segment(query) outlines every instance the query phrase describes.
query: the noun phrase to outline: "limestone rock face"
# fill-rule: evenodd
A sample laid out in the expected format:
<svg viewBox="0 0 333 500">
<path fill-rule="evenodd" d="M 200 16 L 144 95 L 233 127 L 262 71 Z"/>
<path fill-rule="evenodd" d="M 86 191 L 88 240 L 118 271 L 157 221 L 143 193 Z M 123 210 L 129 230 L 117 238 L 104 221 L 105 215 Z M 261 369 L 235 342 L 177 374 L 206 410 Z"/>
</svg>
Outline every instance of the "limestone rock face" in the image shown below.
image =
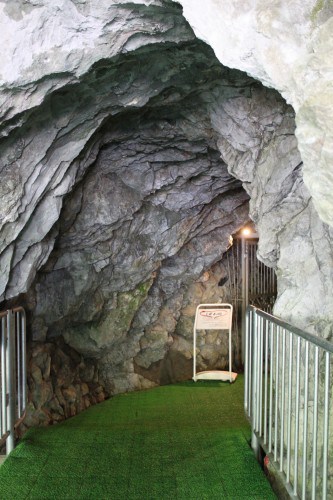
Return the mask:
<svg viewBox="0 0 333 500">
<path fill-rule="evenodd" d="M 209 44 L 222 64 L 234 68 L 241 69 L 270 87 L 277 89 L 296 111 L 296 115 L 298 147 L 303 160 L 304 181 L 313 199 L 313 203 L 322 220 L 332 226 L 333 222 L 333 180 L 332 176 L 333 112 L 332 60 L 333 40 L 332 36 L 333 22 L 333 9 L 331 1 L 307 0 L 287 3 L 283 0 L 259 1 L 228 0 L 221 2 L 214 0 L 178 0 L 184 9 L 184 15 L 198 37 Z"/>
<path fill-rule="evenodd" d="M 70 17 L 65 10 L 66 2 L 22 7 L 19 3 L 2 7 L 4 35 L 17 26 L 19 37 L 8 40 L 8 52 L 13 58 L 4 61 L 1 100 L 3 110 L 1 156 L 6 183 L 2 183 L 1 298 L 7 300 L 27 292 L 26 303 L 31 312 L 31 328 L 34 342 L 52 341 L 60 337 L 86 358 L 97 359 L 108 393 L 149 386 L 160 381 L 160 375 L 153 381 L 139 372 L 163 361 L 172 342 L 186 288 L 218 260 L 229 245 L 229 236 L 248 220 L 248 197 L 237 180 L 228 173 L 226 163 L 221 160 L 217 144 L 218 136 L 211 122 L 211 111 L 222 102 L 250 95 L 259 84 L 245 75 L 222 67 L 209 47 L 198 41 L 182 16 L 181 9 L 171 2 L 119 2 L 70 2 Z M 14 57 L 15 51 L 22 50 L 23 39 L 26 50 L 21 58 Z"/>
<path fill-rule="evenodd" d="M 260 259 L 277 269 L 280 290 L 275 312 L 329 338 L 333 307 L 329 291 L 332 280 L 332 232 L 325 222 L 331 222 L 331 122 L 327 124 L 331 89 L 326 90 L 330 24 L 328 7 L 322 2 L 317 9 L 308 1 L 286 6 L 281 2 L 183 1 L 185 19 L 180 5 L 170 0 L 113 1 L 105 0 L 68 0 L 21 2 L 0 3 L 0 29 L 7 49 L 0 68 L 0 170 L 0 300 L 4 306 L 19 300 L 29 309 L 30 331 L 37 354 L 42 343 L 48 346 L 41 356 L 43 363 L 31 364 L 31 390 L 44 405 L 61 404 L 64 413 L 77 411 L 84 403 L 90 374 L 60 384 L 62 391 L 53 402 L 56 387 L 47 374 L 48 361 L 64 339 L 73 356 L 91 362 L 98 375 L 98 394 L 111 394 L 189 377 L 191 327 L 194 312 L 192 301 L 224 298 L 216 286 L 223 271 L 222 256 L 230 244 L 230 236 L 249 220 L 249 211 L 260 233 Z M 224 367 L 225 345 L 216 353 L 212 336 L 203 340 L 200 364 Z M 254 77 L 279 90 L 297 112 L 296 141 L 294 111 L 276 91 L 264 87 Z M 35 399 L 35 409 L 44 412 Z"/>
<path fill-rule="evenodd" d="M 1 184 L 1 261 L 0 300 L 15 296 L 29 288 L 37 269 L 45 263 L 53 247 L 57 231 L 54 226 L 59 217 L 64 196 L 84 174 L 93 158 L 89 153 L 90 139 L 98 130 L 106 119 L 128 109 L 140 108 L 150 99 L 173 85 L 173 80 L 179 72 L 186 70 L 192 60 L 190 53 L 197 50 L 190 43 L 194 38 L 192 31 L 184 21 L 179 8 L 169 3 L 162 9 L 158 2 L 150 7 L 143 4 L 118 5 L 108 2 L 83 2 L 60 1 L 55 3 L 43 2 L 25 7 L 19 2 L 1 6 L 1 32 L 8 37 L 8 58 L 3 62 L 1 86 L 1 153 L 0 168 L 7 181 Z M 167 45 L 183 44 L 188 57 L 177 58 L 178 52 Z M 165 56 L 161 60 L 158 42 L 163 42 Z"/>
<path fill-rule="evenodd" d="M 18 430 L 19 436 L 23 435 L 27 428 L 36 425 L 47 425 L 59 422 L 78 413 L 92 405 L 103 401 L 108 395 L 100 384 L 98 367 L 94 359 L 85 359 L 74 350 L 64 343 L 61 337 L 57 341 L 44 343 L 36 342 L 28 354 L 28 377 L 29 399 L 27 410 L 27 416 L 20 425 Z"/>
<path fill-rule="evenodd" d="M 184 102 L 182 119 L 176 118 L 174 108 L 146 110 L 145 123 L 140 123 L 140 113 L 128 113 L 124 119 L 105 125 L 98 155 L 84 178 L 66 199 L 59 223 L 59 236 L 48 263 L 37 276 L 35 298 L 37 306 L 34 312 L 33 331 L 35 339 L 43 340 L 63 335 L 67 343 L 86 356 L 98 358 L 109 391 L 114 392 L 145 386 L 151 380 L 141 374 L 152 365 L 163 361 L 173 340 L 173 335 L 181 309 L 184 290 L 206 269 L 219 260 L 229 244 L 229 236 L 248 220 L 248 197 L 237 180 L 230 176 L 217 148 L 217 139 L 204 106 L 200 111 L 192 109 L 190 120 L 184 115 L 190 111 Z M 153 382 L 160 382 L 159 375 Z"/>
<path fill-rule="evenodd" d="M 243 75 L 228 71 L 223 74 L 224 84 L 216 83 L 212 93 L 208 94 L 202 89 L 196 102 L 186 96 L 182 99 L 182 118 L 178 116 L 178 102 L 170 101 L 162 106 L 158 98 L 145 107 L 144 121 L 140 110 L 107 122 L 99 130 L 97 147 L 92 147 L 93 161 L 86 159 L 91 166 L 83 178 L 66 198 L 59 221 L 56 245 L 47 263 L 38 274 L 29 298 L 35 305 L 32 327 L 35 340 L 43 340 L 63 336 L 67 343 L 83 355 L 96 358 L 108 393 L 140 388 L 188 377 L 190 361 L 189 352 L 194 314 L 193 306 L 187 322 L 182 319 L 189 315 L 189 295 L 197 302 L 210 295 L 203 291 L 202 298 L 194 298 L 190 291 L 191 284 L 220 259 L 230 243 L 229 239 L 248 219 L 247 195 L 235 177 L 240 179 L 253 199 L 253 216 L 265 234 L 264 247 L 270 256 L 266 263 L 275 266 L 277 261 L 275 233 L 267 231 L 269 215 L 273 220 L 276 211 L 286 203 L 289 217 L 288 197 L 299 174 L 300 160 L 294 136 L 293 112 L 278 94 L 263 88 Z M 204 369 L 210 366 L 225 367 L 226 347 L 223 343 L 220 356 L 211 340 L 203 343 L 199 361 Z M 211 299 L 222 296 L 215 279 L 216 291 L 210 289 Z M 265 184 L 272 177 L 271 197 L 266 196 Z M 281 170 L 271 174 L 279 161 Z M 285 164 L 281 162 L 282 152 Z"/>
<path fill-rule="evenodd" d="M 213 120 L 215 128 L 224 134 L 218 143 L 222 156 L 232 174 L 243 181 L 243 185 L 250 196 L 250 216 L 255 223 L 260 236 L 259 243 L 259 257 L 267 266 L 276 268 L 278 280 L 278 297 L 274 310 L 275 314 L 307 330 L 331 339 L 333 334 L 332 322 L 333 302 L 330 290 L 333 279 L 333 229 L 323 222 L 316 211 L 310 194 L 303 181 L 302 174 L 302 164 L 294 133 L 295 125 L 293 111 L 281 102 L 280 106 L 272 107 L 270 100 L 274 97 L 267 92 L 254 94 L 251 101 L 241 98 L 236 102 L 227 103 L 214 113 Z M 257 119 L 255 109 L 260 110 L 269 125 L 264 129 Z M 251 136 L 250 147 L 244 147 L 244 142 L 240 146 L 240 139 Z M 225 129 L 224 123 L 232 123 L 232 133 Z M 274 133 L 269 129 L 274 125 Z"/>
</svg>

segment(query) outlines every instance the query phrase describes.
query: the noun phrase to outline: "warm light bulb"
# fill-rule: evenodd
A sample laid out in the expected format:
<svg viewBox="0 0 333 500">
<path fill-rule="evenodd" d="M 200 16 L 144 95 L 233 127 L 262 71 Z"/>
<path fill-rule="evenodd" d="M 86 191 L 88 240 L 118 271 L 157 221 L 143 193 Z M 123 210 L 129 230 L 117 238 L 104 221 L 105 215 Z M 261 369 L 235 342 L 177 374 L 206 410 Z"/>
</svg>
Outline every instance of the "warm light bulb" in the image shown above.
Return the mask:
<svg viewBox="0 0 333 500">
<path fill-rule="evenodd" d="M 245 236 L 249 236 L 251 232 L 250 229 L 246 228 L 245 227 L 242 231 L 242 234 Z"/>
</svg>

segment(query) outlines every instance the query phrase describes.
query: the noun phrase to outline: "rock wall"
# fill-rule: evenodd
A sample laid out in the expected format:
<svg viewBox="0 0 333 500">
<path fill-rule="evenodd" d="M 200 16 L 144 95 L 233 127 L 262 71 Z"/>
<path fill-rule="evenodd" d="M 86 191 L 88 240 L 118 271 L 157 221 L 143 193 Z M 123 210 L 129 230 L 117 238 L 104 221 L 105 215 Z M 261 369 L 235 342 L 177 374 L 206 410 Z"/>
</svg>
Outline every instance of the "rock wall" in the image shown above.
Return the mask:
<svg viewBox="0 0 333 500">
<path fill-rule="evenodd" d="M 239 167 L 245 165 L 251 179 L 260 158 L 268 148 L 275 149 L 277 140 L 283 141 L 284 155 L 292 173 L 300 162 L 293 137 L 293 112 L 277 94 L 264 88 L 240 74 L 225 75 L 224 88 L 217 83 L 212 94 L 201 93 L 196 101 L 186 99 L 182 100 L 182 118 L 178 118 L 178 104 L 163 105 L 156 99 L 153 107 L 146 107 L 143 121 L 141 112 L 133 112 L 105 124 L 98 134 L 99 150 L 85 176 L 66 198 L 58 226 L 56 245 L 47 263 L 37 275 L 29 300 L 34 306 L 32 328 L 34 339 L 45 340 L 63 336 L 66 342 L 84 356 L 95 357 L 109 393 L 145 388 L 157 383 L 182 379 L 188 350 L 185 345 L 193 335 L 188 321 L 181 340 L 179 332 L 186 295 L 192 283 L 219 261 L 230 244 L 230 238 L 248 219 L 247 194 L 227 171 L 227 164 L 232 174 L 232 158 Z M 231 137 L 237 142 L 237 149 L 242 151 L 242 161 L 230 147 L 221 160 L 220 153 Z M 230 117 L 233 109 L 238 109 L 238 118 L 243 128 L 237 130 L 237 117 Z M 219 356 L 208 359 L 216 367 L 223 364 Z M 289 184 L 280 197 L 289 196 Z M 250 192 L 250 181 L 245 186 Z M 178 365 L 170 359 L 178 359 Z M 218 289 L 212 295 L 219 295 Z"/>
<path fill-rule="evenodd" d="M 302 165 L 297 176 L 284 182 L 284 175 L 279 164 L 280 180 L 271 177 L 277 161 L 285 164 L 283 142 L 279 146 L 279 158 L 272 150 L 267 171 L 263 160 L 254 171 L 254 180 L 251 186 L 251 215 L 258 226 L 260 237 L 260 255 L 266 263 L 270 262 L 278 267 L 279 299 L 274 311 L 279 315 L 324 337 L 331 338 L 333 301 L 330 289 L 333 277 L 332 268 L 332 209 L 333 119 L 331 103 L 333 99 L 331 65 L 333 9 L 331 1 L 319 1 L 307 0 L 286 5 L 283 1 L 241 3 L 236 0 L 229 0 L 222 5 L 214 0 L 205 2 L 181 0 L 185 16 L 198 37 L 210 45 L 221 62 L 230 67 L 241 69 L 270 87 L 277 89 L 296 111 L 296 127 L 297 147 L 301 155 Z M 272 192 L 277 191 L 278 185 L 285 194 L 288 188 L 290 193 L 281 207 L 272 210 Z M 244 167 L 230 166 L 237 177 L 244 179 Z M 282 167 L 288 177 L 292 169 Z M 233 140 L 236 151 L 239 145 Z M 234 110 L 233 116 L 240 111 Z"/>
<path fill-rule="evenodd" d="M 183 110 L 184 118 L 180 120 L 173 117 L 174 109 L 163 109 L 164 118 L 154 111 L 146 114 L 144 123 L 140 123 L 138 113 L 128 115 L 125 121 L 116 121 L 104 128 L 103 145 L 95 161 L 82 181 L 66 200 L 59 224 L 59 236 L 48 263 L 37 276 L 29 301 L 36 305 L 33 314 L 32 330 L 35 339 L 44 340 L 62 335 L 67 343 L 85 356 L 98 358 L 99 365 L 111 393 L 150 386 L 151 377 L 145 378 L 140 371 L 163 361 L 169 349 L 183 303 L 183 296 L 189 285 L 218 260 L 229 245 L 229 237 L 248 220 L 248 197 L 237 181 L 231 177 L 216 148 L 216 138 L 206 113 L 192 110 L 191 121 L 185 118 L 185 104 Z"/>
<path fill-rule="evenodd" d="M 259 234 L 259 258 L 267 265 L 276 269 L 278 281 L 278 296 L 274 309 L 275 314 L 288 320 L 293 324 L 326 338 L 332 339 L 333 331 L 332 317 L 333 313 L 333 299 L 330 291 L 333 280 L 333 229 L 321 220 L 315 209 L 311 195 L 303 182 L 302 169 L 302 162 L 294 133 L 295 128 L 294 115 L 291 109 L 286 108 L 284 113 L 269 104 L 269 96 L 258 93 L 251 101 L 241 98 L 235 103 L 227 104 L 213 116 L 213 123 L 222 136 L 218 143 L 222 156 L 232 174 L 241 180 L 250 197 L 250 216 L 255 223 Z M 275 131 L 268 143 L 264 132 L 256 117 L 255 105 L 266 118 L 268 123 L 275 124 Z M 244 136 L 250 136 L 252 140 L 250 147 L 244 147 Z M 232 123 L 232 134 L 228 129 L 228 123 Z M 243 142 L 241 148 L 240 138 Z"/>
<path fill-rule="evenodd" d="M 96 361 L 92 359 L 85 359 L 63 341 L 61 337 L 55 341 L 44 343 L 36 342 L 30 343 L 28 347 L 28 380 L 29 402 L 27 408 L 27 416 L 17 429 L 20 436 L 31 426 L 40 425 L 47 425 L 57 423 L 76 414 L 92 405 L 103 401 L 108 395 L 103 386 L 103 382 L 100 378 Z"/>
<path fill-rule="evenodd" d="M 102 376 L 99 358 L 85 356 L 74 349 L 60 336 L 46 341 L 30 341 L 28 345 L 28 399 L 27 416 L 17 429 L 18 436 L 22 436 L 30 426 L 55 424 L 75 415 L 92 405 L 101 402 L 116 392 L 129 389 L 110 384 L 110 374 Z M 223 258 L 188 287 L 182 301 L 182 305 L 178 322 L 173 317 L 173 312 L 164 307 L 156 321 L 140 340 L 140 350 L 133 360 L 133 371 L 124 375 L 132 384 L 132 388 L 148 388 L 157 385 L 177 382 L 191 378 L 193 374 L 193 328 L 196 304 L 210 302 L 224 302 L 230 299 L 228 285 L 220 286 L 221 280 L 229 275 L 226 264 Z M 199 371 L 213 367 L 220 369 L 227 369 L 228 357 L 228 336 L 217 331 L 202 332 L 198 337 L 198 348 L 197 365 Z M 233 367 L 239 369 L 240 331 L 236 329 L 233 333 Z M 163 333 L 169 322 L 173 323 L 167 339 L 168 348 L 166 351 Z M 162 357 L 159 353 L 161 347 L 159 341 L 162 336 Z M 109 333 L 114 333 L 114 328 L 110 329 Z M 84 351 L 84 347 L 80 346 L 80 352 Z M 111 394 L 106 388 L 111 386 Z"/>
<path fill-rule="evenodd" d="M 227 267 L 224 258 L 203 274 L 187 288 L 182 297 L 178 320 L 174 318 L 174 311 L 164 304 L 156 321 L 147 328 L 140 340 L 140 350 L 134 359 L 134 370 L 145 378 L 159 384 L 173 383 L 191 379 L 193 375 L 193 328 L 197 304 L 203 303 L 213 303 L 230 302 L 230 294 L 228 285 L 221 286 L 221 280 L 229 280 Z M 197 345 L 197 370 L 218 369 L 224 370 L 228 369 L 229 337 L 225 332 L 211 330 L 198 332 Z M 240 369 L 240 353 L 241 333 L 236 321 L 232 337 L 233 369 Z M 165 343 L 168 343 L 168 349 L 165 351 Z M 161 339 L 163 348 L 161 353 Z"/>
<path fill-rule="evenodd" d="M 184 9 L 184 15 L 199 38 L 207 42 L 213 49 L 218 59 L 226 66 L 239 69 L 258 79 L 265 85 L 279 91 L 296 112 L 298 148 L 302 157 L 304 182 L 312 197 L 315 209 L 323 221 L 331 226 L 333 225 L 332 170 L 333 153 L 332 149 L 333 129 L 333 91 L 331 66 L 333 14 L 333 8 L 331 0 L 308 0 L 287 3 L 282 0 L 259 1 L 227 0 L 222 3 L 215 0 L 179 0 Z"/>
</svg>

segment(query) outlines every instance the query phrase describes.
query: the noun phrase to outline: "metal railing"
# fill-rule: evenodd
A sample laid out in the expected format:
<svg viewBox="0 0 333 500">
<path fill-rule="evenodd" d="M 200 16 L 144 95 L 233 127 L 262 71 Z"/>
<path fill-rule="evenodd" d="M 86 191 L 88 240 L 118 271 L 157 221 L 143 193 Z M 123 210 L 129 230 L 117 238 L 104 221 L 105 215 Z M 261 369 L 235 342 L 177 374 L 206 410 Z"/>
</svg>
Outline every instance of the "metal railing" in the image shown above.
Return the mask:
<svg viewBox="0 0 333 500">
<path fill-rule="evenodd" d="M 0 313 L 0 371 L 1 375 L 0 384 L 0 441 L 1 447 L 6 441 L 6 454 L 10 453 L 14 447 L 15 443 L 15 427 L 24 417 L 27 397 L 26 384 L 27 377 L 26 372 L 26 318 L 24 309 L 20 307 L 9 310 Z"/>
<path fill-rule="evenodd" d="M 333 466 L 331 458 L 333 451 L 333 409 L 331 404 L 332 398 L 332 362 L 333 344 L 323 339 L 306 332 L 250 305 L 247 311 L 246 327 L 245 410 L 251 421 L 252 433 L 252 447 L 257 454 L 260 446 L 275 465 L 291 498 L 314 499 L 324 499 L 333 498 Z"/>
</svg>

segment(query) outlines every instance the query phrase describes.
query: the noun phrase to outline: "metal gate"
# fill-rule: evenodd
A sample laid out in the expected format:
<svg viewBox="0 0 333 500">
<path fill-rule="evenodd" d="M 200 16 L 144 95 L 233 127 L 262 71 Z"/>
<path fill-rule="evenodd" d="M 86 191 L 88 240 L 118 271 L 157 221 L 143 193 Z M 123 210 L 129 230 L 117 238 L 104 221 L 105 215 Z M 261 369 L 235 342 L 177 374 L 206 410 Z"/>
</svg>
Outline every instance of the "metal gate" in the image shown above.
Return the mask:
<svg viewBox="0 0 333 500">
<path fill-rule="evenodd" d="M 249 305 L 255 306 L 271 314 L 277 295 L 277 286 L 276 277 L 274 269 L 266 266 L 257 258 L 258 244 L 258 234 L 247 228 L 234 237 L 233 244 L 226 253 L 224 258 L 225 266 L 227 272 L 226 293 L 224 300 L 231 303 L 234 309 L 233 326 L 233 335 L 240 340 L 236 344 L 234 356 L 236 362 L 244 364 L 245 348 L 245 322 L 246 310 Z"/>
<path fill-rule="evenodd" d="M 272 313 L 277 291 L 275 270 L 273 268 L 269 268 L 257 259 L 258 243 L 258 239 L 243 238 L 244 253 L 243 257 L 244 261 L 244 298 L 245 312 L 248 305 L 252 305 L 259 308 L 268 313 Z"/>
</svg>

